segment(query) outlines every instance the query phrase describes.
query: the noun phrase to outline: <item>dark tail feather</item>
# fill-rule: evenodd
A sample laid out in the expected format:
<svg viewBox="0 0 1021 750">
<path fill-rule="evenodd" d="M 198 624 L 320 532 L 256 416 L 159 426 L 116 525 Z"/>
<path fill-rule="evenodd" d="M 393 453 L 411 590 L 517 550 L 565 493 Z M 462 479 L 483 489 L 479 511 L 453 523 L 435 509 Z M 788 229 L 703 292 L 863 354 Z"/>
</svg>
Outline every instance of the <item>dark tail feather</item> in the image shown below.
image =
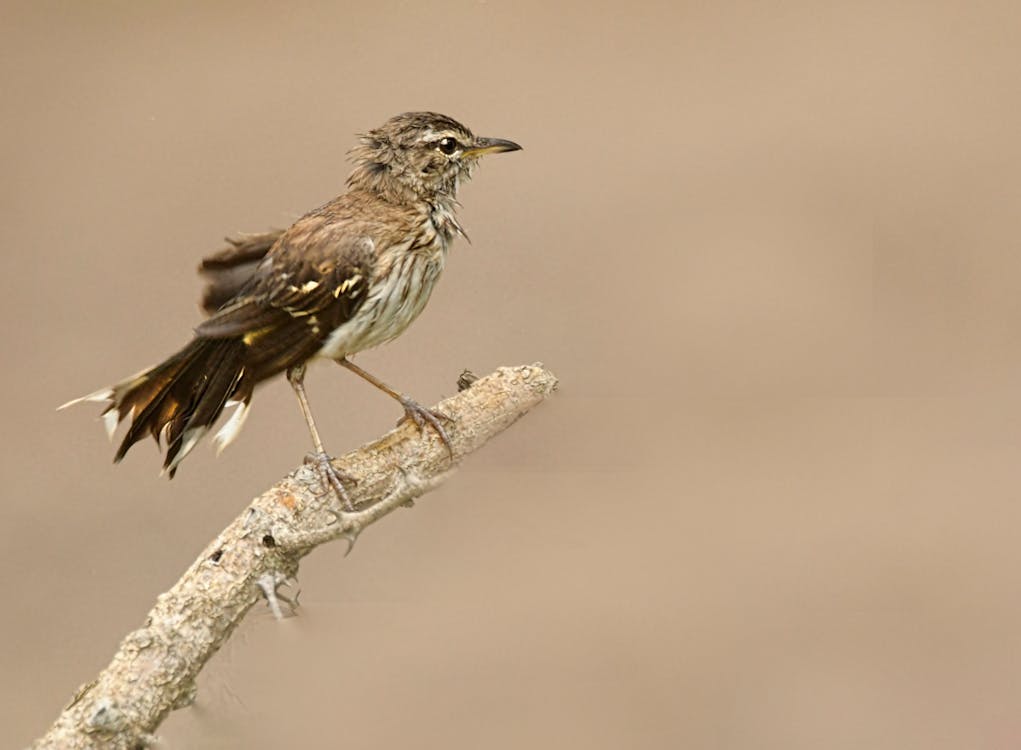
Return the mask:
<svg viewBox="0 0 1021 750">
<path fill-rule="evenodd" d="M 215 422 L 227 405 L 237 403 L 238 410 L 217 436 L 221 449 L 235 437 L 245 416 L 252 393 L 252 386 L 246 383 L 243 359 L 246 347 L 240 339 L 207 339 L 197 338 L 163 363 L 112 387 L 78 400 L 102 401 L 109 404 L 103 414 L 110 435 L 122 420 L 130 418 L 130 426 L 113 459 L 118 463 L 133 445 L 147 435 L 166 445 L 164 471 L 172 478 L 178 465 Z"/>
</svg>

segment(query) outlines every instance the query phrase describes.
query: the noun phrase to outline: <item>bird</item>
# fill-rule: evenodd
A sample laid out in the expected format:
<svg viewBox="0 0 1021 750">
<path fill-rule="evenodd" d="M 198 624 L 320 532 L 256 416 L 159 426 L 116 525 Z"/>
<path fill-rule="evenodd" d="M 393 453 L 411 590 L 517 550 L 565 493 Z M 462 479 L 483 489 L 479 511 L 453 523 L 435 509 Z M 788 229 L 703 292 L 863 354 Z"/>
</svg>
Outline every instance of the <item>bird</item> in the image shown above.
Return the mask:
<svg viewBox="0 0 1021 750">
<path fill-rule="evenodd" d="M 219 453 L 237 437 L 248 414 L 256 385 L 284 372 L 295 393 L 314 446 L 307 460 L 318 468 L 325 491 L 331 488 L 350 509 L 342 475 L 323 446 L 304 386 L 305 369 L 313 359 L 333 360 L 395 399 L 422 432 L 431 427 L 453 455 L 443 414 L 427 409 L 353 363 L 350 356 L 397 338 L 422 312 L 445 265 L 448 250 L 457 236 L 468 238 L 456 215 L 458 190 L 484 155 L 521 150 L 521 146 L 510 140 L 478 136 L 453 118 L 434 112 L 405 112 L 362 134 L 349 154 L 354 164 L 344 193 L 302 216 L 288 228 L 230 239 L 228 248 L 204 259 L 199 269 L 209 277 L 201 305 L 209 315 L 195 329 L 191 341 L 162 362 L 113 385 L 64 404 L 61 409 L 84 401 L 104 404 L 103 419 L 111 441 L 122 420 L 129 424 L 113 460 L 119 463 L 133 445 L 148 435 L 164 450 L 163 473 L 172 479 L 180 464 L 228 408 L 232 412 L 213 437 Z"/>
</svg>

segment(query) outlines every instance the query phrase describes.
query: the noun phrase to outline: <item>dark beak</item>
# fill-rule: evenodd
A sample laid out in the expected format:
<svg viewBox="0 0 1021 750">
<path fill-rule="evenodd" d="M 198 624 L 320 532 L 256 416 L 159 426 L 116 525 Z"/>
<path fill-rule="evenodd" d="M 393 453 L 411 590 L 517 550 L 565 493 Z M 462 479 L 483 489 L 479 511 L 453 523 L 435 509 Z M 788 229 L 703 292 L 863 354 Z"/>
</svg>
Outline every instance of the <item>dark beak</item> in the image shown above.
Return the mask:
<svg viewBox="0 0 1021 750">
<path fill-rule="evenodd" d="M 475 145 L 465 151 L 463 155 L 467 157 L 477 157 L 487 154 L 515 151 L 523 149 L 520 145 L 511 141 L 497 138 L 492 138 L 480 137 L 475 139 Z"/>
</svg>

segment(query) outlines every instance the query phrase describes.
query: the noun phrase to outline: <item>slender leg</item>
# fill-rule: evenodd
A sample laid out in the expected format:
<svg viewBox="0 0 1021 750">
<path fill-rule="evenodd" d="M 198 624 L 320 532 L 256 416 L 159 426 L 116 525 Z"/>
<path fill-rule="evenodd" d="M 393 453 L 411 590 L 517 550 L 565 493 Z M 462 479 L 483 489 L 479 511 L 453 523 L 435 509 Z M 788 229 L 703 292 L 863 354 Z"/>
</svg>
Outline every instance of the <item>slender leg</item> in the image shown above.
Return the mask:
<svg viewBox="0 0 1021 750">
<path fill-rule="evenodd" d="M 433 428 L 446 447 L 452 460 L 453 458 L 453 450 L 451 442 L 440 420 L 452 421 L 450 417 L 444 414 L 430 410 L 398 392 L 363 369 L 343 357 L 336 362 L 370 383 L 400 403 L 404 409 L 406 418 L 414 422 L 420 430 L 424 431 L 427 424 Z"/>
<path fill-rule="evenodd" d="M 308 402 L 303 383 L 305 372 L 304 364 L 287 370 L 287 377 L 299 401 L 300 407 L 309 429 L 313 442 L 315 454 L 307 457 L 306 462 L 315 464 L 320 473 L 324 488 L 331 487 L 348 510 L 355 510 L 343 486 L 342 479 L 346 477 L 334 467 L 329 456 L 325 450 L 320 437 Z"/>
</svg>

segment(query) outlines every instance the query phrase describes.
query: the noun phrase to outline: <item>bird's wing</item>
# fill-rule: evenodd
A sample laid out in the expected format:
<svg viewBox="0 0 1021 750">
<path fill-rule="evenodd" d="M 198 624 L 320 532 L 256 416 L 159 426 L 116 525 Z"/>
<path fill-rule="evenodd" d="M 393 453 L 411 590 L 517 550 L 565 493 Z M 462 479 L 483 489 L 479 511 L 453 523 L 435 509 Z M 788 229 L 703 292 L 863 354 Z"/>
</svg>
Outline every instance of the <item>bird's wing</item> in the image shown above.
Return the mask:
<svg viewBox="0 0 1021 750">
<path fill-rule="evenodd" d="M 233 237 L 227 237 L 228 246 L 202 260 L 198 270 L 207 279 L 201 302 L 202 308 L 208 313 L 213 313 L 236 296 L 251 280 L 261 262 L 285 231 L 276 229 L 260 233 L 244 234 Z"/>
<path fill-rule="evenodd" d="M 375 253 L 373 241 L 367 236 L 351 231 L 350 225 L 332 223 L 320 217 L 309 216 L 300 221 L 282 236 L 241 292 L 196 328 L 196 333 L 203 338 L 244 337 L 257 368 L 277 371 L 312 355 L 335 328 L 353 316 L 366 297 L 371 281 Z"/>
<path fill-rule="evenodd" d="M 228 246 L 204 258 L 201 262 L 199 271 L 204 272 L 229 268 L 242 264 L 259 261 L 267 254 L 270 249 L 283 234 L 285 230 L 274 229 L 259 233 L 246 233 L 224 238 Z"/>
</svg>

